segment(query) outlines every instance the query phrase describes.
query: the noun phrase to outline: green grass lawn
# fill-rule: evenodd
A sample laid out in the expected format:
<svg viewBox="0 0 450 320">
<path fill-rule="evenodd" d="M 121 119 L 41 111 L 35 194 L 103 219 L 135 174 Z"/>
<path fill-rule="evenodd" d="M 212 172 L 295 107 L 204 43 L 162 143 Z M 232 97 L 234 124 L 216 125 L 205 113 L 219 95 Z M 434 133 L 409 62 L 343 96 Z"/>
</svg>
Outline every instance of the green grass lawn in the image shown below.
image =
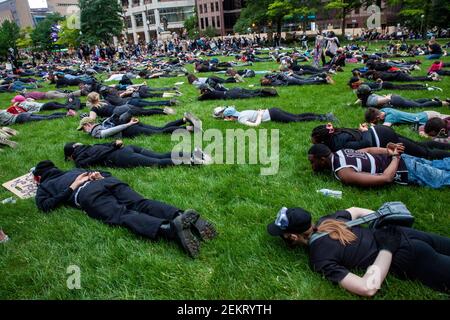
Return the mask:
<svg viewBox="0 0 450 320">
<path fill-rule="evenodd" d="M 289 124 L 267 123 L 260 128 L 280 129 L 280 165 L 278 175 L 260 176 L 261 165 L 215 165 L 199 167 L 145 168 L 128 170 L 120 169 L 105 169 L 126 182 L 143 195 L 184 208 L 195 208 L 204 216 L 215 223 L 220 234 L 217 239 L 202 246 L 200 257 L 194 261 L 182 252 L 176 244 L 163 241 L 152 242 L 136 236 L 123 228 L 113 228 L 89 218 L 82 212 L 69 208 L 61 208 L 47 215 L 38 211 L 33 200 L 18 200 L 16 204 L 0 204 L 0 225 L 11 238 L 8 243 L 0 245 L 0 298 L 5 299 L 358 299 L 309 269 L 306 252 L 301 249 L 289 250 L 281 240 L 267 235 L 266 227 L 282 206 L 300 206 L 310 211 L 315 218 L 352 206 L 376 209 L 386 201 L 403 201 L 416 217 L 415 228 L 450 236 L 449 189 L 437 190 L 420 187 L 392 186 L 380 189 L 362 189 L 341 185 L 333 176 L 313 174 L 306 156 L 310 143 L 310 132 L 319 122 Z M 161 124 L 178 118 L 186 111 L 192 111 L 203 120 L 204 129 L 217 128 L 223 131 L 239 127 L 237 123 L 224 122 L 211 118 L 212 107 L 225 104 L 236 105 L 238 110 L 277 107 L 293 112 L 332 112 L 339 118 L 341 126 L 355 127 L 363 121 L 364 109 L 351 104 L 357 99 L 346 84 L 354 65 L 348 65 L 343 72 L 335 76 L 336 85 L 289 87 L 278 88 L 279 98 L 226 101 L 198 102 L 197 91 L 183 78 L 170 78 L 147 81 L 152 86 L 167 86 L 179 81 L 186 81 L 181 87 L 183 94 L 177 115 L 141 118 L 142 123 Z M 4 182 L 24 174 L 40 160 L 50 159 L 63 169 L 72 169 L 72 164 L 63 161 L 63 146 L 65 142 L 101 143 L 76 130 L 79 117 L 14 126 L 21 133 L 15 140 L 21 145 L 16 149 L 6 149 L 0 155 L 0 182 Z M 405 281 L 389 275 L 375 299 L 448 299 L 446 295 L 434 291 L 416 282 Z M 167 134 L 124 141 L 158 151 L 170 151 L 175 144 Z M 396 91 L 405 97 L 448 97 L 450 81 L 448 77 L 438 84 L 445 91 Z M 66 268 L 77 264 L 81 270 L 81 290 L 68 290 Z M 344 191 L 342 199 L 327 198 L 316 192 L 321 187 Z M 415 139 L 421 139 L 407 126 L 395 128 L 400 133 Z M 0 94 L 1 108 L 8 107 L 13 94 Z M 277 67 L 275 63 L 256 63 L 253 69 L 266 70 Z M 418 75 L 424 75 L 431 62 L 424 60 L 421 71 L 414 71 Z M 5 188 L 0 188 L 0 200 L 12 196 Z M 259 86 L 259 75 L 243 84 Z M 441 109 L 449 114 L 450 108 Z"/>
</svg>

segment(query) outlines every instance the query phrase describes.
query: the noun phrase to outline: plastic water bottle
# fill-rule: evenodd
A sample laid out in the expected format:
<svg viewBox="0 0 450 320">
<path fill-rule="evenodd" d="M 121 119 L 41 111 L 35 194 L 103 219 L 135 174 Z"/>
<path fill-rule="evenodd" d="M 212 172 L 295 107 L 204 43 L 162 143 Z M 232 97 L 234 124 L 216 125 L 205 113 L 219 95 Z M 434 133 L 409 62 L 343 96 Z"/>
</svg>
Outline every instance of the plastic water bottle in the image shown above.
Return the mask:
<svg viewBox="0 0 450 320">
<path fill-rule="evenodd" d="M 5 199 L 2 201 L 0 202 L 3 204 L 14 204 L 16 203 L 16 199 L 15 199 L 12 197 Z"/>
<path fill-rule="evenodd" d="M 341 199 L 342 197 L 342 191 L 333 190 L 329 189 L 319 189 L 321 190 L 317 190 L 317 192 L 321 193 L 326 196 L 329 197 Z"/>
</svg>

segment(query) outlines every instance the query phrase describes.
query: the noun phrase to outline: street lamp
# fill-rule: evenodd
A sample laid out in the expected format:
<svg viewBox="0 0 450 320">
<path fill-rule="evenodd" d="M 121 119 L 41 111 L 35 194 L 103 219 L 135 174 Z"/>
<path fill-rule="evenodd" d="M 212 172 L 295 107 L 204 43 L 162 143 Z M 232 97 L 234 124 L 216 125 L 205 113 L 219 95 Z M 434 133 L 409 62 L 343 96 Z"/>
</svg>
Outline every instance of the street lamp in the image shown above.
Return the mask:
<svg viewBox="0 0 450 320">
<path fill-rule="evenodd" d="M 422 14 L 421 17 L 421 24 L 420 31 L 422 36 L 422 40 L 424 36 L 423 25 L 423 21 L 425 16 Z"/>
</svg>

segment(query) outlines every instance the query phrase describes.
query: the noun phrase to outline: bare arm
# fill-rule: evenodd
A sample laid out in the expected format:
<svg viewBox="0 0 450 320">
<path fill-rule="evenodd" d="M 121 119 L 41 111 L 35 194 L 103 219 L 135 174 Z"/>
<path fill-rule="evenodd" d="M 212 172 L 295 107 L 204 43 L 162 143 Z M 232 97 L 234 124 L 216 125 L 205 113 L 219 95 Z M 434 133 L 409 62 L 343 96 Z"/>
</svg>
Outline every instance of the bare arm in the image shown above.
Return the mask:
<svg viewBox="0 0 450 320">
<path fill-rule="evenodd" d="M 367 215 L 373 213 L 374 211 L 370 209 L 361 208 L 357 207 L 352 207 L 345 210 L 347 211 L 351 214 L 352 220 L 354 220 Z"/>
<path fill-rule="evenodd" d="M 255 122 L 246 121 L 244 124 L 248 126 L 255 127 L 259 126 L 261 123 L 264 110 L 263 112 L 262 110 L 258 112 L 258 114 L 257 118 Z"/>
<path fill-rule="evenodd" d="M 92 111 L 89 112 L 89 117 L 95 120 L 97 117 L 97 113 L 96 113 Z"/>
<path fill-rule="evenodd" d="M 382 174 L 378 175 L 374 175 L 367 173 L 356 172 L 353 168 L 345 168 L 338 171 L 337 174 L 340 180 L 345 184 L 354 185 L 362 187 L 372 187 L 381 186 L 390 183 L 394 180 L 399 163 L 399 158 L 394 157 L 389 165 Z"/>
<path fill-rule="evenodd" d="M 386 250 L 381 250 L 378 255 L 375 261 L 372 265 L 368 267 L 363 277 L 357 275 L 352 273 L 347 274 L 345 278 L 339 282 L 340 286 L 349 291 L 353 293 L 361 296 L 370 297 L 374 296 L 380 288 L 388 273 L 392 260 L 392 253 Z"/>
</svg>

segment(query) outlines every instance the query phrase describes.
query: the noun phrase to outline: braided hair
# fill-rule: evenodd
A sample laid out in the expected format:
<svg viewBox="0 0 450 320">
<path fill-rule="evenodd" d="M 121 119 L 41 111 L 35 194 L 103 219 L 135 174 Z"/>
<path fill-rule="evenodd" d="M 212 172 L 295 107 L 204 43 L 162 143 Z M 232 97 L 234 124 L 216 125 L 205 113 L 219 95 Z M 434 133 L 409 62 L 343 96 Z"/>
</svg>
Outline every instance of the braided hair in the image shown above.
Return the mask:
<svg viewBox="0 0 450 320">
<path fill-rule="evenodd" d="M 316 144 L 326 144 L 329 148 L 332 144 L 332 136 L 342 133 L 347 133 L 351 135 L 356 142 L 362 139 L 362 135 L 357 129 L 343 128 L 334 128 L 327 125 L 319 125 L 312 130 L 311 136 L 315 141 Z"/>
</svg>

